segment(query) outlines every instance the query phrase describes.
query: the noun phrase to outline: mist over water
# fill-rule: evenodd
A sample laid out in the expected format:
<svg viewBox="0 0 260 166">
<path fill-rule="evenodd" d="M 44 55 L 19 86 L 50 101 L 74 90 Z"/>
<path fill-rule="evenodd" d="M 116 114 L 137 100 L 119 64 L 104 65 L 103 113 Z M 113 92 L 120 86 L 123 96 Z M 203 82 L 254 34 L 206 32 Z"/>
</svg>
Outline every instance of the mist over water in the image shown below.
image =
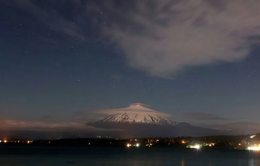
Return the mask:
<svg viewBox="0 0 260 166">
<path fill-rule="evenodd" d="M 98 166 L 148 166 L 260 166 L 260 154 L 258 153 L 246 151 L 222 150 L 201 150 L 181 149 L 159 148 L 134 148 L 130 149 L 124 148 L 96 148 L 74 147 L 32 147 L 28 148 L 16 148 L 0 149 L 0 161 L 1 165 L 6 166 L 61 166 L 65 165 L 78 166 L 87 166 L 85 165 Z"/>
</svg>

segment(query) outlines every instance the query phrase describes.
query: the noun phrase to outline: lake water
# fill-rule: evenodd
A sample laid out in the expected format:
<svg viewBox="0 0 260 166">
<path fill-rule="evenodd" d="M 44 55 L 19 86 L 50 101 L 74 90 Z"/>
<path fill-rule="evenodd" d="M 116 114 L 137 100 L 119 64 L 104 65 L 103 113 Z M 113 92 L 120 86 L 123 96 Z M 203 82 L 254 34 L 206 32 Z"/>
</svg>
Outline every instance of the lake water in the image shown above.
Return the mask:
<svg viewBox="0 0 260 166">
<path fill-rule="evenodd" d="M 124 148 L 102 148 L 56 147 L 4 147 L 0 147 L 0 165 L 3 166 L 260 166 L 260 154 L 256 152 L 228 150 L 209 150 L 201 149 L 203 150 L 185 149 L 161 148 L 134 148 L 130 149 Z"/>
</svg>

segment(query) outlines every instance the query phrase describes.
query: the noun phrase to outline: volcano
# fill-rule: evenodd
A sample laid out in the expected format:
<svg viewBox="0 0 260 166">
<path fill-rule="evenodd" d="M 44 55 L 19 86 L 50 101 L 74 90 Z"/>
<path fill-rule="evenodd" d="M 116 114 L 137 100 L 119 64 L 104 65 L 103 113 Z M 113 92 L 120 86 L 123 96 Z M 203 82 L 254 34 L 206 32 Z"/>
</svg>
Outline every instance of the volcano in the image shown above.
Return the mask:
<svg viewBox="0 0 260 166">
<path fill-rule="evenodd" d="M 119 109 L 118 113 L 98 121 L 93 124 L 109 124 L 107 123 L 116 125 L 123 124 L 141 124 L 166 125 L 170 125 L 174 126 L 179 124 L 164 117 L 162 113 L 158 112 L 143 106 L 139 104 L 134 104 L 129 107 L 121 109 Z"/>
<path fill-rule="evenodd" d="M 156 111 L 149 108 L 144 105 L 137 103 L 138 104 L 133 104 L 128 107 L 114 110 L 112 115 L 98 121 L 92 122 L 87 123 L 87 125 L 99 128 L 108 129 L 121 129 L 124 136 L 131 137 L 166 137 L 187 136 L 199 136 L 214 135 L 218 135 L 227 134 L 223 131 L 210 129 L 194 126 L 184 122 L 176 122 L 166 118 L 167 114 Z"/>
</svg>

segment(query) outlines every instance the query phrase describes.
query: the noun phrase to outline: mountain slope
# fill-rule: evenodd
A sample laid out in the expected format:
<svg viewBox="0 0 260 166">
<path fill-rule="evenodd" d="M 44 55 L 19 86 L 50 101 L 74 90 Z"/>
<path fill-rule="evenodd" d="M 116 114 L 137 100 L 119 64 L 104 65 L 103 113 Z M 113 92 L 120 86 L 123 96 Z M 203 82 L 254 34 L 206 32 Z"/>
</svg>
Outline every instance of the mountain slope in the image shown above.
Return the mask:
<svg viewBox="0 0 260 166">
<path fill-rule="evenodd" d="M 187 136 L 199 136 L 214 135 L 227 134 L 221 131 L 193 126 L 187 123 L 180 123 L 172 121 L 164 117 L 164 114 L 150 109 L 141 105 L 134 104 L 129 107 L 117 110 L 116 113 L 101 120 L 94 122 L 87 123 L 87 125 L 99 128 L 108 129 L 121 129 L 122 133 L 121 134 L 125 137 L 166 137 Z"/>
<path fill-rule="evenodd" d="M 128 113 L 124 112 L 126 113 L 119 113 L 108 117 L 99 121 L 95 122 L 96 123 L 113 123 L 124 124 L 122 123 L 131 124 L 148 124 L 165 125 L 174 125 L 172 126 L 179 124 L 176 122 L 174 122 L 163 117 L 155 114 L 156 115 L 152 115 L 148 113 L 147 114 L 141 113 Z"/>
</svg>

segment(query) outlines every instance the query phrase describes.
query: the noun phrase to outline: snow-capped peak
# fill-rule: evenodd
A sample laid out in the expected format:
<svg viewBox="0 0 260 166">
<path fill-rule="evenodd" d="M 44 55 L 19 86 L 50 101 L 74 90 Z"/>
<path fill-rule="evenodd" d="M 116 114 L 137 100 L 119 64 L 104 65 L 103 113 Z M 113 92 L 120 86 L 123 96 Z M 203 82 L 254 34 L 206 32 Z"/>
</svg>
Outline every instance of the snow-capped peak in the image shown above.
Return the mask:
<svg viewBox="0 0 260 166">
<path fill-rule="evenodd" d="M 168 118 L 163 117 L 164 114 L 153 110 L 146 107 L 138 103 L 137 104 L 133 104 L 126 108 L 119 109 L 117 113 L 106 118 L 95 123 L 114 123 L 135 124 L 147 124 L 166 125 L 178 125 L 178 123 L 167 119 Z"/>
</svg>

